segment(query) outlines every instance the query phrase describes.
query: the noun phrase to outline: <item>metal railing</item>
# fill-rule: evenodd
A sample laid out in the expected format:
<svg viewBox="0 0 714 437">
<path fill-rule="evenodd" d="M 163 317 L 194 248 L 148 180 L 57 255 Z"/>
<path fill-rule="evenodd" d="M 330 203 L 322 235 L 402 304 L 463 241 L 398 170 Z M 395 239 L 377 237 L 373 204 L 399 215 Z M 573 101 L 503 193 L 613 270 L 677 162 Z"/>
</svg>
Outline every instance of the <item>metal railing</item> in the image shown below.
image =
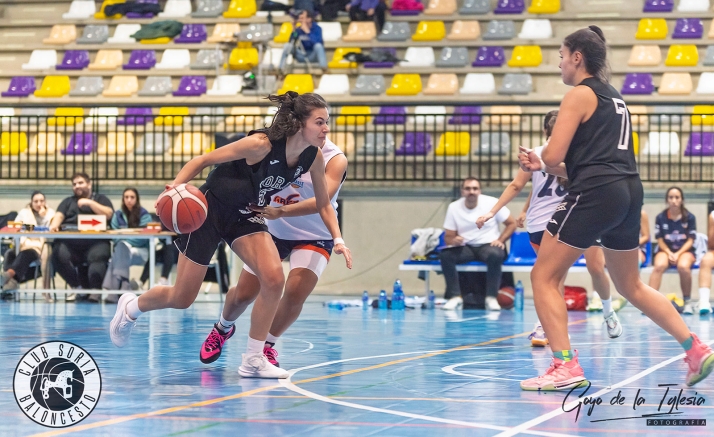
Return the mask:
<svg viewBox="0 0 714 437">
<path fill-rule="evenodd" d="M 271 122 L 272 116 L 257 108 L 226 114 L 222 108 L 203 108 L 190 115 L 156 116 L 119 116 L 113 113 L 89 109 L 69 115 L 36 115 L 0 116 L 0 179 L 65 180 L 77 171 L 85 171 L 101 181 L 128 180 L 169 181 L 190 158 L 214 149 L 217 138 L 224 143 Z M 415 114 L 415 108 L 407 108 L 407 113 L 379 114 L 380 107 L 370 107 L 370 113 L 345 114 L 351 107 L 332 107 L 330 138 L 345 151 L 349 160 L 348 179 L 356 181 L 458 181 L 468 175 L 475 175 L 485 182 L 502 182 L 511 180 L 517 170 L 517 146 L 534 147 L 544 144 L 543 117 L 548 107 L 482 107 L 483 113 L 467 114 L 456 107 L 446 113 L 434 106 L 428 112 Z M 633 114 L 631 118 L 635 141 L 634 146 L 641 176 L 644 182 L 714 182 L 714 115 L 684 113 L 683 108 L 669 108 L 666 113 L 654 113 L 657 108 L 649 108 L 649 114 Z M 209 170 L 205 170 L 199 177 L 205 178 Z"/>
</svg>

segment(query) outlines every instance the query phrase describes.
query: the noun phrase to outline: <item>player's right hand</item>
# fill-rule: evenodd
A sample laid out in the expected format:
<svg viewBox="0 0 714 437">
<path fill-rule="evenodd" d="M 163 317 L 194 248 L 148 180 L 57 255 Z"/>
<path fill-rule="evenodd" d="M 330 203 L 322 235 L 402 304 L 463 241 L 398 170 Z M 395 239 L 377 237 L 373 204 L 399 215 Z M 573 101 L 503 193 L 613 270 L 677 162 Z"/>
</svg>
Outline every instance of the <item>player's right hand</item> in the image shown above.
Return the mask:
<svg viewBox="0 0 714 437">
<path fill-rule="evenodd" d="M 343 243 L 339 243 L 334 246 L 333 251 L 337 254 L 343 254 L 345 258 L 346 265 L 348 269 L 352 269 L 352 258 L 350 249 L 344 244 Z"/>
<path fill-rule="evenodd" d="M 526 148 L 522 146 L 518 146 L 520 151 L 518 155 L 520 167 L 523 171 L 530 172 L 542 170 L 546 170 L 542 168 L 542 161 L 532 149 Z"/>
<path fill-rule="evenodd" d="M 494 214 L 490 212 L 489 212 L 479 217 L 476 221 L 477 228 L 481 229 L 487 221 L 493 218 Z"/>
</svg>

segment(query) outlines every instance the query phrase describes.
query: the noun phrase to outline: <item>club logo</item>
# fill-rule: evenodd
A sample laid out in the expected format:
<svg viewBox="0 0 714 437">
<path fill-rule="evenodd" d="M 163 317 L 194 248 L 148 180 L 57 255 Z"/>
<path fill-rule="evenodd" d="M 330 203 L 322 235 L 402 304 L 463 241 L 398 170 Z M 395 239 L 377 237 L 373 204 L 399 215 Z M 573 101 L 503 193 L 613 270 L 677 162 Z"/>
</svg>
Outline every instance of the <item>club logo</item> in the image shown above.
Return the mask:
<svg viewBox="0 0 714 437">
<path fill-rule="evenodd" d="M 88 352 L 75 344 L 62 341 L 51 341 L 37 345 L 26 353 L 20 360 L 15 370 L 13 381 L 14 394 L 18 405 L 27 417 L 41 425 L 53 428 L 62 428 L 74 425 L 85 419 L 97 405 L 101 392 L 101 375 L 97 364 Z"/>
</svg>

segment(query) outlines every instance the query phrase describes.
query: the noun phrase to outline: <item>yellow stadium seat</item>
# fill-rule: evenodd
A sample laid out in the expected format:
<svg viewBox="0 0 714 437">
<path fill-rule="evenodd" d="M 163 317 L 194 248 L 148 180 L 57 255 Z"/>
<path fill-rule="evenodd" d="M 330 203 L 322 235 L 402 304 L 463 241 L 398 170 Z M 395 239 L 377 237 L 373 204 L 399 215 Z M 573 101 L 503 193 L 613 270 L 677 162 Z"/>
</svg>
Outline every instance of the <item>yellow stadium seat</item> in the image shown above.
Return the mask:
<svg viewBox="0 0 714 437">
<path fill-rule="evenodd" d="M 368 106 L 346 106 L 342 107 L 339 115 L 336 120 L 336 125 L 364 125 L 370 121 L 371 108 Z"/>
<path fill-rule="evenodd" d="M 183 116 L 189 115 L 189 107 L 161 107 L 159 110 L 159 116 L 154 118 L 154 125 L 170 125 L 179 126 L 183 124 Z"/>
<path fill-rule="evenodd" d="M 97 54 L 94 62 L 89 64 L 88 67 L 89 70 L 113 70 L 120 67 L 123 63 L 123 54 L 121 50 L 99 50 Z"/>
<path fill-rule="evenodd" d="M 696 45 L 673 45 L 669 48 L 665 64 L 667 66 L 677 66 L 682 67 L 693 66 L 697 66 L 699 59 L 698 49 Z"/>
<path fill-rule="evenodd" d="M 692 91 L 692 81 L 690 73 L 664 73 L 658 90 L 659 94 L 666 95 L 689 95 Z"/>
<path fill-rule="evenodd" d="M 283 94 L 289 91 L 294 91 L 300 94 L 307 93 L 312 93 L 314 90 L 314 83 L 313 78 L 311 74 L 288 74 L 285 79 L 281 88 L 278 92 L 278 94 Z"/>
<path fill-rule="evenodd" d="M 361 48 L 336 48 L 332 60 L 328 64 L 328 68 L 332 69 L 335 68 L 357 68 L 357 63 L 351 63 L 345 59 L 344 61 L 344 56 L 349 53 L 361 53 Z"/>
<path fill-rule="evenodd" d="M 259 64 L 259 56 L 257 48 L 234 48 L 230 54 L 228 64 L 230 70 L 250 70 Z"/>
<path fill-rule="evenodd" d="M 240 25 L 237 23 L 219 23 L 215 25 L 212 35 L 207 38 L 207 42 L 213 43 L 222 42 L 228 42 L 234 40 L 234 34 L 240 32 Z"/>
<path fill-rule="evenodd" d="M 137 76 L 114 76 L 107 88 L 103 90 L 102 95 L 106 97 L 129 97 L 138 92 L 138 80 Z"/>
<path fill-rule="evenodd" d="M 3 132 L 0 135 L 0 155 L 17 155 L 26 151 L 28 147 L 27 133 L 23 132 Z"/>
<path fill-rule="evenodd" d="M 342 37 L 343 41 L 356 42 L 366 42 L 374 40 L 377 36 L 376 26 L 373 21 L 362 22 L 352 21 L 348 27 L 347 34 Z"/>
<path fill-rule="evenodd" d="M 468 21 L 456 20 L 453 24 L 450 32 L 446 39 L 451 40 L 470 40 L 472 41 L 478 39 L 481 35 L 480 26 L 478 21 Z"/>
<path fill-rule="evenodd" d="M 424 10 L 424 14 L 429 15 L 451 15 L 456 13 L 458 7 L 456 0 L 430 0 L 427 6 Z"/>
<path fill-rule="evenodd" d="M 714 105 L 695 105 L 693 108 L 692 114 L 697 114 L 692 116 L 691 121 L 692 125 L 714 125 Z"/>
<path fill-rule="evenodd" d="M 423 94 L 428 95 L 454 95 L 458 91 L 459 85 L 458 79 L 456 74 L 442 74 L 432 73 L 429 78 L 426 86 L 423 91 Z"/>
<path fill-rule="evenodd" d="M 446 34 L 445 26 L 443 21 L 420 21 L 417 25 L 415 32 L 412 36 L 412 41 L 439 41 L 445 38 Z"/>
<path fill-rule="evenodd" d="M 630 66 L 658 66 L 661 62 L 661 51 L 659 46 L 655 45 L 636 45 L 632 48 L 628 64 Z"/>
<path fill-rule="evenodd" d="M 256 0 L 231 0 L 231 1 L 227 9 L 223 14 L 223 18 L 247 18 L 251 17 L 256 14 L 257 9 Z"/>
<path fill-rule="evenodd" d="M 638 155 L 639 153 L 639 136 L 637 132 L 632 132 L 633 140 L 633 150 L 635 155 Z"/>
<path fill-rule="evenodd" d="M 60 149 L 64 147 L 64 138 L 62 133 L 54 132 L 40 132 L 34 136 L 30 149 L 33 154 L 37 154 L 40 158 L 44 155 L 55 155 Z"/>
<path fill-rule="evenodd" d="M 291 22 L 283 22 L 278 33 L 273 40 L 276 43 L 285 43 L 289 42 L 291 33 L 293 32 L 293 26 Z"/>
<path fill-rule="evenodd" d="M 226 125 L 234 125 L 238 127 L 244 127 L 249 130 L 254 126 L 262 122 L 261 112 L 259 107 L 232 107 L 230 111 L 230 116 L 226 117 Z"/>
<path fill-rule="evenodd" d="M 561 7 L 560 0 L 533 0 L 530 6 L 527 11 L 532 14 L 555 14 L 559 12 Z"/>
<path fill-rule="evenodd" d="M 83 121 L 84 109 L 80 107 L 60 107 L 55 110 L 54 117 L 50 117 L 47 119 L 47 123 L 49 126 L 53 126 L 57 125 L 62 126 L 70 126 L 82 123 Z"/>
<path fill-rule="evenodd" d="M 141 39 L 139 42 L 142 44 L 166 44 L 170 43 L 172 39 L 169 37 L 158 37 L 160 38 L 146 39 Z"/>
<path fill-rule="evenodd" d="M 200 155 L 210 150 L 212 145 L 209 136 L 201 132 L 183 132 L 177 135 L 173 146 L 170 152 L 174 155 L 186 155 L 193 156 Z"/>
<path fill-rule="evenodd" d="M 99 12 L 95 13 L 94 16 L 95 19 L 117 19 L 122 18 L 122 14 L 117 14 L 107 17 L 104 12 L 106 6 L 122 3 L 126 0 L 104 0 L 100 8 Z"/>
<path fill-rule="evenodd" d="M 329 132 L 328 138 L 341 150 L 346 154 L 350 155 L 354 154 L 355 148 L 355 140 L 353 132 Z"/>
<path fill-rule="evenodd" d="M 459 132 L 447 131 L 441 135 L 438 146 L 435 151 L 435 155 L 440 156 L 468 156 L 470 149 L 470 143 L 471 141 L 469 132 Z"/>
<path fill-rule="evenodd" d="M 76 25 L 54 25 L 48 38 L 45 38 L 41 41 L 45 44 L 54 44 L 59 45 L 68 44 L 74 41 L 77 37 Z"/>
<path fill-rule="evenodd" d="M 658 19 L 642 18 L 639 22 L 637 31 L 635 37 L 637 39 L 666 39 L 668 32 L 668 27 L 665 19 Z"/>
<path fill-rule="evenodd" d="M 420 74 L 395 74 L 389 87 L 386 91 L 386 95 L 416 95 L 422 91 L 422 84 Z"/>
<path fill-rule="evenodd" d="M 117 132 L 109 131 L 107 135 L 100 140 L 97 153 L 101 155 L 106 155 L 110 156 L 115 155 L 123 155 L 130 153 L 134 150 L 134 134 L 131 132 L 123 132 L 121 131 Z"/>
<path fill-rule="evenodd" d="M 68 94 L 70 90 L 70 81 L 69 76 L 45 76 L 39 89 L 34 92 L 34 96 L 39 97 L 44 97 L 48 98 L 55 97 L 62 97 Z"/>
<path fill-rule="evenodd" d="M 507 62 L 509 67 L 538 67 L 542 62 L 542 52 L 540 46 L 515 46 L 511 59 Z"/>
</svg>

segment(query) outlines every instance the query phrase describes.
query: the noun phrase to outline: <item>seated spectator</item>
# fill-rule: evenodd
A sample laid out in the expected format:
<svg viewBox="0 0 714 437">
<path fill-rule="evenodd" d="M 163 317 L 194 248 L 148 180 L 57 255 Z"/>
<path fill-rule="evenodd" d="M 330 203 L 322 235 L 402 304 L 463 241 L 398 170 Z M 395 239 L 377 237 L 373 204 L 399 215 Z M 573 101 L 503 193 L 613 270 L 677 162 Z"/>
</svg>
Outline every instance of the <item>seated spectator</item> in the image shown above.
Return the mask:
<svg viewBox="0 0 714 437">
<path fill-rule="evenodd" d="M 9 292 L 17 289 L 20 283 L 34 278 L 34 269 L 29 268 L 31 264 L 42 258 L 41 268 L 46 274 L 48 254 L 44 248 L 45 238 L 20 237 L 19 254 L 14 248 L 6 251 L 3 266 L 3 272 L 0 276 L 0 283 L 5 298 Z M 17 214 L 15 220 L 23 223 L 41 227 L 49 227 L 51 220 L 55 214 L 54 210 L 46 206 L 44 193 L 35 190 L 31 196 L 31 202 Z"/>
<path fill-rule="evenodd" d="M 160 278 L 158 281 L 158 285 L 171 285 L 168 278 L 174 265 L 178 262 L 178 250 L 173 243 L 163 244 L 156 252 L 156 262 L 162 264 Z M 150 278 L 150 266 L 148 261 L 144 264 L 144 269 L 141 276 L 140 281 L 143 284 Z"/>
<path fill-rule="evenodd" d="M 320 9 L 321 19 L 324 21 L 333 21 L 337 19 L 338 13 L 342 11 L 346 11 L 346 7 L 350 2 L 350 0 L 325 0 Z"/>
<path fill-rule="evenodd" d="M 349 12 L 351 21 L 373 21 L 374 19 L 378 35 L 381 31 L 385 21 L 385 13 L 388 8 L 387 7 L 386 0 L 353 0 L 344 8 Z"/>
<path fill-rule="evenodd" d="M 132 287 L 129 278 L 129 270 L 131 265 L 144 265 L 149 257 L 149 239 L 129 239 L 115 240 L 114 248 L 104 280 L 102 287 L 108 290 L 130 290 L 139 286 Z M 111 221 L 111 229 L 145 228 L 152 219 L 150 213 L 141 206 L 139 192 L 134 188 L 126 188 L 122 195 L 122 204 L 120 209 L 114 212 Z M 111 294 L 105 298 L 105 302 L 116 303 L 119 295 Z"/>
<path fill-rule="evenodd" d="M 711 313 L 712 310 L 711 305 L 709 300 L 710 296 L 712 269 L 714 269 L 714 210 L 708 215 L 708 230 L 707 234 L 708 238 L 708 250 L 700 262 L 699 275 L 699 303 L 698 307 L 700 315 L 705 315 Z"/>
<path fill-rule="evenodd" d="M 680 277 L 680 282 L 684 303 L 683 314 L 693 314 L 693 309 L 690 302 L 692 281 L 691 268 L 695 261 L 694 242 L 696 238 L 696 217 L 687 211 L 684 205 L 684 196 L 682 190 L 677 187 L 672 187 L 667 191 L 666 198 L 669 207 L 656 217 L 655 228 L 655 237 L 657 245 L 653 261 L 653 271 L 650 277 L 649 285 L 658 291 L 661 284 L 662 275 L 667 268 L 676 266 Z"/>
<path fill-rule="evenodd" d="M 292 54 L 295 60 L 302 62 L 317 62 L 319 66 L 324 72 L 327 68 L 327 62 L 322 34 L 322 30 L 318 24 L 314 23 L 312 15 L 306 11 L 302 11 L 294 23 L 294 29 L 289 42 L 285 44 L 283 50 L 279 67 L 280 72 L 283 73 L 288 56 Z"/>
<path fill-rule="evenodd" d="M 644 209 L 641 212 L 641 223 L 639 245 L 639 263 L 642 267 L 646 261 L 647 257 L 647 246 L 650 240 L 649 223 L 648 216 Z"/>
<path fill-rule="evenodd" d="M 53 244 L 52 263 L 56 272 L 74 289 L 101 289 L 103 280 L 106 274 L 108 261 L 111 255 L 110 240 L 84 239 L 56 239 Z M 64 199 L 60 204 L 50 225 L 50 231 L 55 232 L 61 229 L 67 229 L 76 228 L 79 214 L 92 214 L 105 215 L 109 221 L 114 211 L 111 201 L 104 195 L 93 192 L 91 178 L 85 173 L 76 173 L 71 178 L 74 195 Z M 89 297 L 85 295 L 76 296 L 70 293 L 66 299 L 71 302 L 77 297 L 81 300 Z"/>
<path fill-rule="evenodd" d="M 320 11 L 320 0 L 295 0 L 292 8 L 290 12 L 297 15 L 302 11 L 306 11 L 313 17 L 317 17 Z"/>
<path fill-rule="evenodd" d="M 480 230 L 475 223 L 477 219 L 491 210 L 499 199 L 481 194 L 480 183 L 476 178 L 468 177 L 462 183 L 461 193 L 462 198 L 449 205 L 444 223 L 445 241 L 448 247 L 441 252 L 440 257 L 442 269 L 446 283 L 445 298 L 449 299 L 461 296 L 458 274 L 456 270 L 457 264 L 479 261 L 486 263 L 487 267 L 486 284 L 486 309 L 496 311 L 501 309 L 496 298 L 501 282 L 502 264 L 506 257 L 505 243 L 512 235 L 516 227 L 515 221 L 506 207 L 499 210 L 494 219 L 486 222 Z M 499 236 L 499 226 L 502 222 L 506 226 Z"/>
</svg>

